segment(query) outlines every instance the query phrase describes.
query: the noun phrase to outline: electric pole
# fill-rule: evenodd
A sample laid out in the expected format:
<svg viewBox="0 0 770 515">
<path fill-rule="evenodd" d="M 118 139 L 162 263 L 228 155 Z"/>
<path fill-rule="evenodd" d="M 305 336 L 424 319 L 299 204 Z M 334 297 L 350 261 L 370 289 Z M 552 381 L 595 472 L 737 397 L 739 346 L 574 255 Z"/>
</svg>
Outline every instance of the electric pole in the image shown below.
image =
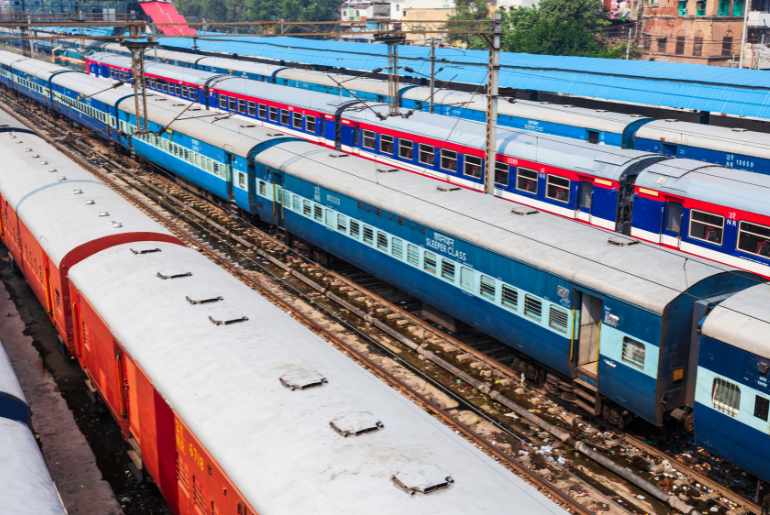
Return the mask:
<svg viewBox="0 0 770 515">
<path fill-rule="evenodd" d="M 488 84 L 486 89 L 487 97 L 486 128 L 486 162 L 484 182 L 484 191 L 488 194 L 494 194 L 495 180 L 496 157 L 497 153 L 496 130 L 498 110 L 499 84 L 500 57 L 502 26 L 500 13 L 496 11 L 493 24 L 493 32 L 491 37 L 485 36 L 489 44 Z"/>
<path fill-rule="evenodd" d="M 130 39 L 124 42 L 124 46 L 128 48 L 131 53 L 132 61 L 132 69 L 136 126 L 136 133 L 143 135 L 148 133 L 147 98 L 144 64 L 144 56 L 147 48 L 157 43 L 149 38 L 143 40 L 139 39 L 139 32 L 137 28 L 132 26 L 130 30 L 130 37 L 136 39 Z"/>
<path fill-rule="evenodd" d="M 742 34 L 740 51 L 739 56 L 739 68 L 744 68 L 744 59 L 745 49 L 748 39 L 748 18 L 749 12 L 751 8 L 751 0 L 746 0 L 744 6 L 744 11 L 743 30 Z"/>
<path fill-rule="evenodd" d="M 392 31 L 375 34 L 374 39 L 385 43 L 388 47 L 389 74 L 388 81 L 388 90 L 390 98 L 389 107 L 389 116 L 400 116 L 399 88 L 398 45 L 405 43 L 405 34 L 399 30 Z"/>
<path fill-rule="evenodd" d="M 434 111 L 435 78 L 436 72 L 435 68 L 436 62 L 436 39 L 432 38 L 430 41 L 431 44 L 430 49 L 430 97 L 429 112 L 433 113 Z"/>
</svg>

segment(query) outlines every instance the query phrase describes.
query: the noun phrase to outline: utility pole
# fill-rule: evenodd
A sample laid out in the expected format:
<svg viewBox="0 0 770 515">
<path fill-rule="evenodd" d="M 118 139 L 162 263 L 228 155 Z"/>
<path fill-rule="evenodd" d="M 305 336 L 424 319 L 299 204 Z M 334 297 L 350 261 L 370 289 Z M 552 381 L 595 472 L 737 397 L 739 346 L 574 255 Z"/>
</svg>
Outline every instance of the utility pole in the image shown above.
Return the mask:
<svg viewBox="0 0 770 515">
<path fill-rule="evenodd" d="M 745 49 L 748 39 L 748 18 L 749 12 L 751 8 L 751 0 L 745 0 L 744 10 L 743 31 L 742 33 L 741 44 L 739 56 L 739 68 L 743 69 L 744 65 L 744 59 Z"/>
<path fill-rule="evenodd" d="M 389 106 L 389 116 L 400 116 L 399 88 L 398 45 L 405 43 L 405 35 L 400 31 L 392 31 L 375 34 L 374 39 L 385 43 L 388 47 L 389 72 L 388 83 L 388 90 L 390 99 Z"/>
<path fill-rule="evenodd" d="M 625 56 L 625 60 L 629 60 L 630 58 L 631 47 L 632 37 L 632 25 L 629 25 L 627 32 L 627 40 Z"/>
<path fill-rule="evenodd" d="M 430 49 L 430 97 L 429 112 L 433 113 L 434 111 L 435 78 L 436 72 L 435 68 L 436 62 L 436 39 L 432 38 L 430 41 L 431 44 Z"/>
<path fill-rule="evenodd" d="M 138 39 L 139 35 L 137 27 L 131 26 L 130 37 L 135 39 L 129 39 L 123 43 L 130 50 L 132 58 L 132 69 L 136 126 L 136 133 L 141 135 L 148 134 L 147 95 L 144 68 L 144 55 L 147 48 L 156 44 L 156 43 L 148 38 L 144 40 Z"/>
<path fill-rule="evenodd" d="M 496 159 L 497 152 L 496 131 L 498 108 L 499 86 L 500 56 L 502 27 L 500 13 L 496 11 L 493 26 L 493 32 L 491 37 L 485 36 L 489 44 L 488 84 L 486 89 L 487 97 L 486 128 L 486 170 L 484 180 L 484 191 L 488 194 L 494 194 Z"/>
</svg>

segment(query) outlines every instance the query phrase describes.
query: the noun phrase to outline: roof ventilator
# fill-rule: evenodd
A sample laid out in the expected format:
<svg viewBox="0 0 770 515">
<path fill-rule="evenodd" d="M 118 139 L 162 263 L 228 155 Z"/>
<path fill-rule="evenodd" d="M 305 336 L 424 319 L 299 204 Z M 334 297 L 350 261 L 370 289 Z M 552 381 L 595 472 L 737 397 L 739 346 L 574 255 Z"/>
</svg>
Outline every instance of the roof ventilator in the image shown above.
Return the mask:
<svg viewBox="0 0 770 515">
<path fill-rule="evenodd" d="M 536 209 L 524 206 L 516 206 L 511 209 L 511 213 L 520 216 L 527 216 L 537 214 L 540 212 Z"/>
<path fill-rule="evenodd" d="M 33 148 L 31 147 L 26 147 L 25 150 L 27 152 L 33 152 Z"/>
<path fill-rule="evenodd" d="M 107 211 L 102 211 L 97 215 L 100 217 L 106 217 L 110 216 L 110 213 Z"/>
<path fill-rule="evenodd" d="M 31 156 L 35 159 L 39 159 L 41 157 L 40 154 L 36 153 Z"/>
<path fill-rule="evenodd" d="M 158 97 L 154 100 L 157 102 L 165 102 L 169 99 L 162 97 Z"/>
<path fill-rule="evenodd" d="M 151 247 L 137 248 L 131 247 L 130 250 L 134 255 L 144 255 L 154 253 L 160 253 L 161 249 L 157 247 Z"/>
<path fill-rule="evenodd" d="M 329 157 L 334 158 L 344 158 L 349 156 L 349 154 L 340 152 L 333 152 L 329 154 Z"/>
<path fill-rule="evenodd" d="M 121 222 L 117 221 L 112 221 L 112 226 L 115 228 L 122 228 L 123 226 L 123 224 Z"/>
<path fill-rule="evenodd" d="M 276 132 L 269 132 L 268 131 L 267 136 L 272 137 L 286 136 L 285 135 L 284 133 Z"/>
<path fill-rule="evenodd" d="M 608 238 L 608 244 L 614 246 L 621 247 L 625 247 L 639 244 L 639 241 L 634 239 L 626 238 L 619 236 L 612 236 Z"/>
<path fill-rule="evenodd" d="M 279 380 L 283 386 L 293 391 L 298 390 L 303 390 L 309 388 L 316 387 L 328 383 L 328 379 L 316 371 L 302 368 L 297 368 L 286 373 L 279 378 Z"/>
<path fill-rule="evenodd" d="M 85 201 L 85 205 L 94 205 L 95 203 L 95 201 L 91 199 Z"/>
<path fill-rule="evenodd" d="M 358 436 L 363 434 L 377 431 L 384 428 L 384 424 L 379 420 L 370 412 L 362 411 L 340 416 L 333 419 L 329 422 L 331 428 L 340 435 L 346 438 L 350 436 Z"/>
<path fill-rule="evenodd" d="M 39 163 L 43 166 L 46 166 L 50 163 L 46 160 L 43 160 Z"/>
<path fill-rule="evenodd" d="M 248 316 L 243 315 L 239 316 L 238 315 L 232 316 L 228 316 L 216 318 L 210 315 L 208 318 L 211 323 L 217 326 L 228 325 L 244 322 L 249 320 Z"/>
<path fill-rule="evenodd" d="M 436 187 L 437 190 L 441 192 L 450 192 L 459 191 L 461 188 L 458 186 L 440 185 Z"/>
<path fill-rule="evenodd" d="M 221 296 L 211 296 L 209 297 L 201 296 L 194 298 L 188 295 L 184 298 L 192 305 L 206 304 L 223 301 L 225 299 Z"/>
<path fill-rule="evenodd" d="M 183 103 L 175 103 L 174 102 L 173 107 L 184 107 L 188 105 L 189 104 Z"/>
<path fill-rule="evenodd" d="M 392 482 L 398 487 L 411 495 L 418 493 L 426 495 L 442 489 L 448 488 L 454 481 L 452 477 L 443 473 L 437 468 L 433 466 L 411 466 L 391 476 Z"/>
<path fill-rule="evenodd" d="M 73 191 L 73 195 L 79 195 L 83 193 L 83 190 L 79 188 L 74 188 Z"/>
<path fill-rule="evenodd" d="M 254 124 L 243 124 L 239 126 L 241 129 L 254 128 L 257 126 Z"/>
<path fill-rule="evenodd" d="M 58 171 L 58 169 L 54 168 L 52 168 L 47 171 L 50 173 L 57 173 Z"/>
<path fill-rule="evenodd" d="M 190 272 L 157 272 L 156 275 L 159 278 L 164 280 L 184 278 L 187 277 L 191 277 L 193 274 Z"/>
<path fill-rule="evenodd" d="M 377 168 L 377 172 L 382 174 L 399 172 L 399 169 L 395 168 Z"/>
<path fill-rule="evenodd" d="M 66 176 L 62 176 L 58 178 L 59 182 L 63 182 L 67 180 L 67 177 Z"/>
<path fill-rule="evenodd" d="M 741 133 L 749 132 L 747 130 L 747 129 L 739 127 L 734 127 L 730 129 L 734 132 Z"/>
</svg>

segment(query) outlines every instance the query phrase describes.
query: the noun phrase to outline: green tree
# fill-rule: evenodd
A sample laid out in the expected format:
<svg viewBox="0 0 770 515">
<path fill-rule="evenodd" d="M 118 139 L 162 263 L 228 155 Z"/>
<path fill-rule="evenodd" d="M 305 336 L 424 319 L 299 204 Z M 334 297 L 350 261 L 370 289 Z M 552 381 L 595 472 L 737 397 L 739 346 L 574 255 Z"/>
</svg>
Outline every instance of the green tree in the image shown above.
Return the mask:
<svg viewBox="0 0 770 515">
<path fill-rule="evenodd" d="M 220 21 L 224 22 L 235 21 L 266 20 L 309 21 L 334 20 L 338 18 L 339 12 L 340 0 L 176 0 L 177 7 L 185 16 L 198 19 L 205 18 L 210 21 Z"/>
<path fill-rule="evenodd" d="M 601 0 L 541 0 L 538 5 L 531 7 L 513 8 L 503 13 L 503 36 L 502 45 L 504 50 L 518 52 L 558 55 L 610 55 L 614 54 L 601 37 L 601 31 L 610 24 L 604 14 Z"/>
<path fill-rule="evenodd" d="M 447 27 L 451 34 L 450 39 L 456 43 L 463 43 L 469 48 L 486 48 L 487 45 L 481 37 L 470 34 L 471 33 L 490 29 L 487 24 L 480 24 L 479 21 L 489 19 L 488 5 L 486 0 L 455 0 L 455 14 L 450 17 L 447 24 Z"/>
</svg>

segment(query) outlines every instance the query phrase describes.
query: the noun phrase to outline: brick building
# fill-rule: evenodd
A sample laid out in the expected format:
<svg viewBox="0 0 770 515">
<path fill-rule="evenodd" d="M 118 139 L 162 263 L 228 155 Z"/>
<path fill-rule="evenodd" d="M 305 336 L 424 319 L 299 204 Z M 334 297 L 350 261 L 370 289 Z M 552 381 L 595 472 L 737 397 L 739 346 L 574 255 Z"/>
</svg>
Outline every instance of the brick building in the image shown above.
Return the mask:
<svg viewBox="0 0 770 515">
<path fill-rule="evenodd" d="M 645 3 L 639 6 L 642 30 L 639 44 L 643 59 L 719 65 L 727 66 L 736 65 L 739 60 L 744 22 L 744 15 L 748 0 L 641 0 Z M 770 7 L 770 0 L 750 0 L 750 9 L 759 13 L 767 12 Z M 750 42 L 763 35 L 756 33 L 750 22 Z"/>
</svg>

